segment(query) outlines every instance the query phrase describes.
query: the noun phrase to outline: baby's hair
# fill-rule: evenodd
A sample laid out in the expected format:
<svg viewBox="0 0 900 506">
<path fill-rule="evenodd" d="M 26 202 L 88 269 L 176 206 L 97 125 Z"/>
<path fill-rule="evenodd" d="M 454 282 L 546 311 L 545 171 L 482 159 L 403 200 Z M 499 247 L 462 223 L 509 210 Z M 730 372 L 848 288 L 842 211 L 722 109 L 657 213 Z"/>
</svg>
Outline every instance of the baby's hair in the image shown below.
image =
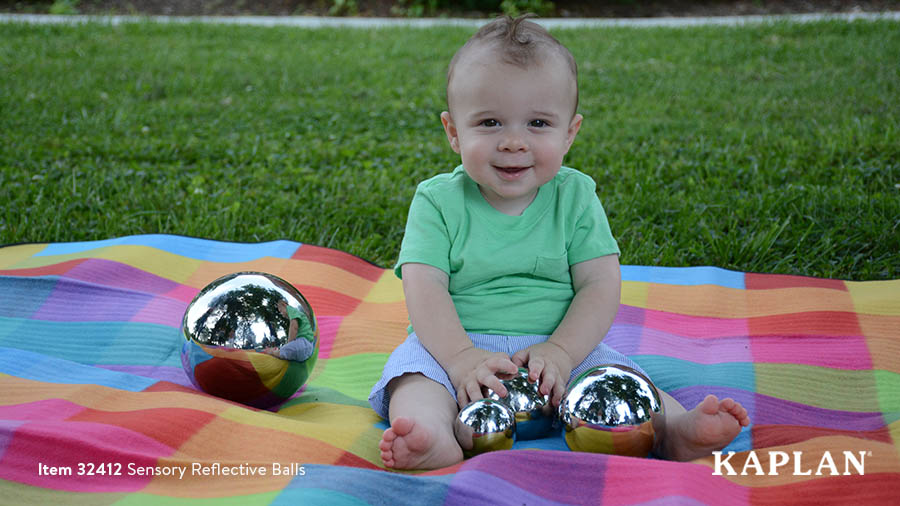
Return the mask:
<svg viewBox="0 0 900 506">
<path fill-rule="evenodd" d="M 502 62 L 522 68 L 541 63 L 549 55 L 562 57 L 569 68 L 576 86 L 576 110 L 578 101 L 577 72 L 577 64 L 569 50 L 540 25 L 528 20 L 534 14 L 525 14 L 515 18 L 506 15 L 499 17 L 482 27 L 456 52 L 450 62 L 447 74 L 448 104 L 449 106 L 449 89 L 455 68 L 470 50 L 479 46 L 488 46 L 496 52 Z"/>
</svg>

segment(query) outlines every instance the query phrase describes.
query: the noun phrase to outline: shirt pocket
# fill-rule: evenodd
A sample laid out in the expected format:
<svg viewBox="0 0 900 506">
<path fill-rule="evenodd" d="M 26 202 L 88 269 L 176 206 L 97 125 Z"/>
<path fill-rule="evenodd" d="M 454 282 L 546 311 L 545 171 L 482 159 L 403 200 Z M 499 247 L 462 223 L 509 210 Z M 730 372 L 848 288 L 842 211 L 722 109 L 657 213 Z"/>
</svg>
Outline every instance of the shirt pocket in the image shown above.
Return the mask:
<svg viewBox="0 0 900 506">
<path fill-rule="evenodd" d="M 559 256 L 537 256 L 532 274 L 536 277 L 547 279 L 560 282 L 571 282 L 567 254 Z"/>
</svg>

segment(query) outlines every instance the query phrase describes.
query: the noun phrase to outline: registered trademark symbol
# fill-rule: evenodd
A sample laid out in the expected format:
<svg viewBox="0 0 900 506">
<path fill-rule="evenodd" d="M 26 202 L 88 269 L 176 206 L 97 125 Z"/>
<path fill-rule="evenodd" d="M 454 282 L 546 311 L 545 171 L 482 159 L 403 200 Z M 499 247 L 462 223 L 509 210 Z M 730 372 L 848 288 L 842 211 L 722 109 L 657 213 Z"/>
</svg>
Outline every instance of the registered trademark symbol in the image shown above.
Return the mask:
<svg viewBox="0 0 900 506">
<path fill-rule="evenodd" d="M 867 456 L 867 457 L 871 457 L 872 455 L 872 451 L 868 451 L 866 452 Z"/>
</svg>

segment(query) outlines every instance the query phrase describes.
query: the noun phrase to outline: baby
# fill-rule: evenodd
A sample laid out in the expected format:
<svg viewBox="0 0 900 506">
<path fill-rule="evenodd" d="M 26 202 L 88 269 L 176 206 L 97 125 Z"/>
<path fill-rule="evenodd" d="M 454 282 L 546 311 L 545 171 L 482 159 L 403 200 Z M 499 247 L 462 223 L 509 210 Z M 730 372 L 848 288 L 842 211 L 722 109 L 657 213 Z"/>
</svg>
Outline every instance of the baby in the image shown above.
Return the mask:
<svg viewBox="0 0 900 506">
<path fill-rule="evenodd" d="M 483 397 L 483 387 L 507 394 L 499 378 L 525 367 L 557 407 L 569 381 L 582 371 L 603 363 L 623 364 L 643 372 L 636 363 L 602 343 L 619 307 L 621 281 L 617 247 L 591 177 L 561 165 L 584 119 L 578 112 L 577 66 L 570 52 L 537 23 L 506 17 L 483 26 L 455 55 L 449 65 L 447 88 L 448 109 L 440 117 L 451 147 L 463 163 L 452 172 L 421 182 L 412 201 L 396 271 L 402 279 L 411 326 L 408 338 L 392 353 L 369 399 L 374 409 L 391 423 L 379 445 L 384 466 L 399 469 L 431 469 L 456 464 L 464 455 L 453 433 L 453 421 L 462 406 Z M 667 459 L 691 460 L 725 447 L 749 421 L 746 410 L 732 399 L 720 400 L 711 394 L 689 412 L 668 394 L 663 393 L 667 422 L 656 452 Z"/>
</svg>

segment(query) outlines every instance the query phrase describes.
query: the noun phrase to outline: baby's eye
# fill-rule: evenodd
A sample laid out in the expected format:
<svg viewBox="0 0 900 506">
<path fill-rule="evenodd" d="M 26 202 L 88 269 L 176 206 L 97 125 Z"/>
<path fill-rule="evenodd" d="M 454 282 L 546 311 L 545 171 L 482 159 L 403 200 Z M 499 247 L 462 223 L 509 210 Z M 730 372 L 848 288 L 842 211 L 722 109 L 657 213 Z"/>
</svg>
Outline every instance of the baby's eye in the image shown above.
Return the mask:
<svg viewBox="0 0 900 506">
<path fill-rule="evenodd" d="M 550 125 L 545 121 L 540 119 L 539 119 L 535 119 L 530 122 L 528 126 L 540 128 L 545 127 Z"/>
<path fill-rule="evenodd" d="M 493 119 L 484 119 L 480 124 L 481 126 L 488 127 L 494 127 L 499 126 L 499 122 L 497 120 Z"/>
</svg>

